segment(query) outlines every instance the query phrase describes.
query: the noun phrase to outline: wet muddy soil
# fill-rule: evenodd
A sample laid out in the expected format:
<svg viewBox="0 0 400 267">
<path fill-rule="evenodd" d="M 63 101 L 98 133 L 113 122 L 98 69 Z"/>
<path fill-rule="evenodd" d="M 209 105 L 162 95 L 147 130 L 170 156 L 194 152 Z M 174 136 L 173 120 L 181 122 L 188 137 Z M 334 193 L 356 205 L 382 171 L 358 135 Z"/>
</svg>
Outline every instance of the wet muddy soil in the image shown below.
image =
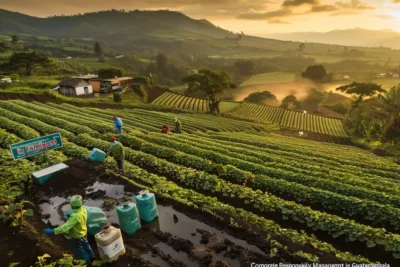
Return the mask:
<svg viewBox="0 0 400 267">
<path fill-rule="evenodd" d="M 159 217 L 151 223 L 141 222 L 142 228 L 133 235 L 122 234 L 127 253 L 111 266 L 231 266 L 235 267 L 250 266 L 252 262 L 264 263 L 272 261 L 267 256 L 268 247 L 267 243 L 262 241 L 265 237 L 260 236 L 256 237 L 244 229 L 236 232 L 231 226 L 222 224 L 210 215 L 160 196 L 156 196 Z M 48 227 L 55 227 L 64 223 L 63 217 L 69 206 L 68 201 L 71 196 L 78 194 L 83 196 L 85 206 L 101 208 L 105 212 L 109 225 L 120 227 L 116 210 L 116 206 L 127 202 L 135 202 L 135 197 L 142 188 L 138 188 L 127 182 L 105 173 L 98 164 L 79 160 L 72 160 L 65 163 L 70 167 L 56 174 L 43 185 L 34 185 L 31 190 L 32 198 L 37 205 L 41 225 L 37 225 L 39 231 Z M 51 236 L 52 241 L 66 251 L 71 251 L 72 248 L 66 238 L 58 236 Z M 97 254 L 97 247 L 93 237 L 88 237 L 93 249 Z"/>
</svg>

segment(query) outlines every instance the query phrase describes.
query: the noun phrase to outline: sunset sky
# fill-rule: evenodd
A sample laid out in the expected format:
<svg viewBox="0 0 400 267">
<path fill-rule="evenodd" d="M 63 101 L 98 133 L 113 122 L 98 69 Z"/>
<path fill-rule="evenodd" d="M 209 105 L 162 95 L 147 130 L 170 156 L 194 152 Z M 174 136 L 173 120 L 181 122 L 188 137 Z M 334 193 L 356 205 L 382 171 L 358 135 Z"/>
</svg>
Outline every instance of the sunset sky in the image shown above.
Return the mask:
<svg viewBox="0 0 400 267">
<path fill-rule="evenodd" d="M 123 9 L 127 10 L 140 9 L 164 9 L 177 10 L 197 19 L 204 18 L 223 28 L 234 31 L 242 31 L 248 34 L 265 36 L 269 33 L 304 31 L 327 31 L 337 29 L 343 29 L 359 27 L 371 29 L 392 29 L 400 32 L 400 0 L 278 0 L 153 0 L 117 0 L 111 1 L 91 0 L 0 0 L 0 8 L 16 11 L 35 16 L 45 17 L 51 15 L 72 14 L 109 9 Z"/>
</svg>

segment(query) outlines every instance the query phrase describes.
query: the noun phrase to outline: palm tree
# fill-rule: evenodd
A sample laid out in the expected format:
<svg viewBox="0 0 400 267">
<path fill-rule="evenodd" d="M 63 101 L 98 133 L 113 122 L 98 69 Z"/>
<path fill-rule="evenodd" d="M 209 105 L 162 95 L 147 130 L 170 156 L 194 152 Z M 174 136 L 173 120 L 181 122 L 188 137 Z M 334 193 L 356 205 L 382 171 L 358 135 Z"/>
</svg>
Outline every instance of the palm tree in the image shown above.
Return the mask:
<svg viewBox="0 0 400 267">
<path fill-rule="evenodd" d="M 400 137 L 400 85 L 398 85 L 393 87 L 388 91 L 383 94 L 378 96 L 379 101 L 382 106 L 381 107 L 386 116 L 386 119 L 384 133 L 384 138 L 391 140 Z"/>
<path fill-rule="evenodd" d="M 393 87 L 388 91 L 383 94 L 379 95 L 378 98 L 380 102 L 389 116 L 394 119 L 396 119 L 400 117 L 400 85 L 398 85 Z"/>
</svg>

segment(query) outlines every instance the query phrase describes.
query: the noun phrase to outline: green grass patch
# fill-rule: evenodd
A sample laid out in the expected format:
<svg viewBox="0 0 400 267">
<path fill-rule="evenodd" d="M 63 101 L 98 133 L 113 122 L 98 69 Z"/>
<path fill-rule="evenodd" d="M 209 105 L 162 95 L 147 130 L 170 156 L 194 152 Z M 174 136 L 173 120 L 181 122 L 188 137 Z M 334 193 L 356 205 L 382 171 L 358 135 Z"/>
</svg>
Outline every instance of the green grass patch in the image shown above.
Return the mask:
<svg viewBox="0 0 400 267">
<path fill-rule="evenodd" d="M 299 76 L 295 73 L 283 72 L 269 72 L 271 73 L 267 73 L 256 75 L 243 82 L 239 87 L 254 85 L 266 84 L 279 83 L 293 82 L 297 80 Z"/>
<path fill-rule="evenodd" d="M 226 113 L 238 107 L 241 103 L 239 102 L 224 101 L 220 103 L 220 109 L 221 113 Z"/>
</svg>

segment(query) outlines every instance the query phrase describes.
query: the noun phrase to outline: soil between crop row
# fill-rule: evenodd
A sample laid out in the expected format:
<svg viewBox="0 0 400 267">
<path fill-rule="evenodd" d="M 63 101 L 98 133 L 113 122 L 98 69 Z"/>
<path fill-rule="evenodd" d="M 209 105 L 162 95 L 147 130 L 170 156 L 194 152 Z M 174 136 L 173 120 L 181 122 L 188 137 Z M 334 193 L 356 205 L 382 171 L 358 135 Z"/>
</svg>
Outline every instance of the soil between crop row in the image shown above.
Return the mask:
<svg viewBox="0 0 400 267">
<path fill-rule="evenodd" d="M 195 208 L 189 207 L 173 200 L 157 195 L 157 204 L 161 207 L 160 218 L 151 224 L 142 224 L 142 229 L 132 236 L 124 236 L 124 241 L 128 252 L 111 266 L 144 266 L 144 264 L 163 266 L 250 266 L 251 262 L 263 263 L 268 262 L 300 262 L 304 260 L 284 250 L 272 259 L 266 256 L 272 248 L 266 239 L 268 233 L 259 229 L 251 227 L 244 222 L 242 227 L 234 227 L 229 224 L 229 217 L 221 212 L 219 214 L 223 219 L 215 217 L 210 214 Z M 72 160 L 65 163 L 70 167 L 65 171 L 59 172 L 43 185 L 31 187 L 31 197 L 35 204 L 39 207 L 54 197 L 67 198 L 78 193 L 85 198 L 89 197 L 104 205 L 104 199 L 110 199 L 107 194 L 116 194 L 111 190 L 93 189 L 93 185 L 105 184 L 114 185 L 119 188 L 123 185 L 125 194 L 132 199 L 134 194 L 141 190 L 130 183 L 117 177 L 113 177 L 101 170 L 101 166 L 87 161 Z M 60 250 L 71 253 L 72 248 L 68 240 L 59 236 L 50 236 L 51 239 L 61 250 L 47 248 L 37 240 L 32 242 L 37 249 L 35 255 L 26 261 L 33 265 L 36 256 L 47 253 L 56 258 L 61 256 Z M 44 223 L 50 216 L 45 214 L 39 215 L 43 211 L 37 208 L 31 222 L 35 221 L 34 226 L 38 232 L 47 227 L 54 227 L 54 225 Z M 173 235 L 184 229 L 187 222 L 191 223 L 189 230 L 192 236 L 183 238 Z M 205 235 L 221 242 L 215 247 L 200 243 L 206 239 Z M 162 219 L 163 209 L 168 210 L 171 219 L 166 228 Z M 97 253 L 93 238 L 90 238 L 93 250 Z M 22 241 L 27 236 L 23 233 L 18 240 Z M 202 229 L 207 227 L 215 233 Z M 116 198 L 115 206 L 119 202 Z M 111 208 L 106 205 L 105 210 Z M 184 225 L 179 225 L 181 220 Z M 197 225 L 192 225 L 194 220 Z"/>
</svg>

